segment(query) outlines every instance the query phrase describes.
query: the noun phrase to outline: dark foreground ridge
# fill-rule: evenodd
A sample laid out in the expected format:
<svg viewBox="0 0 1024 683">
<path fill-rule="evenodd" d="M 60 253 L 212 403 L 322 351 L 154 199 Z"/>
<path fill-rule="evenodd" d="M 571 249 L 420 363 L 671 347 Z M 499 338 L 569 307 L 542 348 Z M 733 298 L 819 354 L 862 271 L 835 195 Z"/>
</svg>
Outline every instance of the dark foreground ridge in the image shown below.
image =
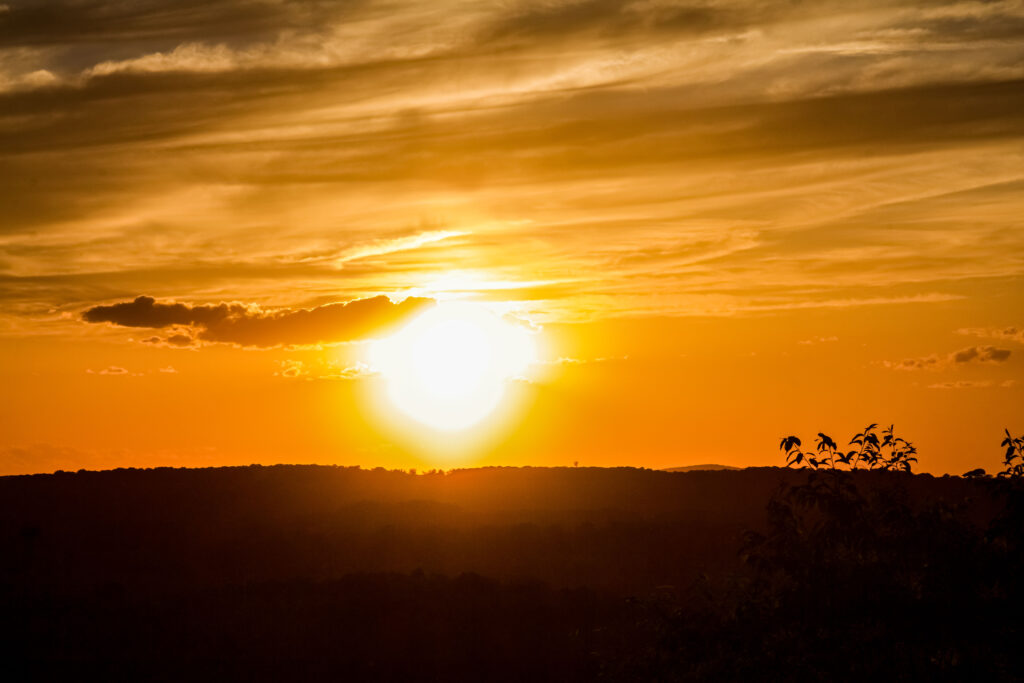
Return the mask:
<svg viewBox="0 0 1024 683">
<path fill-rule="evenodd" d="M 487 468 L 422 474 L 319 466 L 254 466 L 242 468 L 122 470 L 0 478 L 0 590 L 4 665 L 16 678 L 87 677 L 140 680 L 687 680 L 758 679 L 1013 680 L 1020 675 L 1022 533 L 1020 496 L 1014 482 L 878 472 L 818 473 L 775 468 L 678 472 L 617 468 Z"/>
<path fill-rule="evenodd" d="M 737 470 L 742 468 L 718 464 L 706 463 L 708 464 L 702 464 L 667 468 L 665 468 L 661 471 L 674 472 L 686 472 L 695 471 L 718 470 Z"/>
</svg>

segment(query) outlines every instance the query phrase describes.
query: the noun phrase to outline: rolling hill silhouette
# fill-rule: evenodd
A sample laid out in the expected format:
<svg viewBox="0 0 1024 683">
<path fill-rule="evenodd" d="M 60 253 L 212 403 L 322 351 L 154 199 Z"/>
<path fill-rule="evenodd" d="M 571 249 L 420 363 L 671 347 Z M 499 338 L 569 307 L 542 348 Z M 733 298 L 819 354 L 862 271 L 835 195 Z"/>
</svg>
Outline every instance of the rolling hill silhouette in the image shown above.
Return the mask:
<svg viewBox="0 0 1024 683">
<path fill-rule="evenodd" d="M 718 464 L 701 464 L 677 467 L 664 468 L 660 471 L 675 472 L 707 471 L 710 470 L 738 470 L 742 468 Z"/>
<path fill-rule="evenodd" d="M 998 657 L 1002 642 L 1020 630 L 1005 613 L 1020 602 L 1012 571 L 1020 565 L 1016 531 L 994 533 L 1008 520 L 1001 482 L 866 471 L 841 476 L 859 497 L 838 493 L 808 513 L 791 501 L 808 483 L 807 472 L 776 468 L 675 472 L 622 468 L 486 468 L 422 474 L 323 466 L 253 466 L 237 468 L 121 470 L 0 477 L 0 587 L 5 625 L 1 649 L 14 675 L 151 679 L 292 680 L 573 680 L 740 676 L 782 665 L 739 637 L 760 643 L 799 636 L 815 643 L 815 609 L 800 605 L 827 590 L 834 609 L 826 621 L 846 639 L 851 625 L 868 621 L 879 637 L 920 652 L 922 671 L 954 675 L 968 666 L 1000 675 L 1016 672 L 1014 658 Z M 796 639 L 775 647 L 792 671 L 866 671 L 897 656 L 886 651 L 869 661 L 829 644 L 834 661 L 791 650 Z M 969 651 L 939 649 L 953 660 L 927 664 L 936 653 L 918 643 L 934 622 L 963 635 Z M 900 606 L 904 627 L 921 627 L 911 638 L 869 615 L 855 613 L 880 595 Z M 955 603 L 960 626 L 926 616 Z M 839 604 L 834 597 L 846 589 L 856 600 Z M 844 582 L 819 585 L 824 575 Z"/>
</svg>

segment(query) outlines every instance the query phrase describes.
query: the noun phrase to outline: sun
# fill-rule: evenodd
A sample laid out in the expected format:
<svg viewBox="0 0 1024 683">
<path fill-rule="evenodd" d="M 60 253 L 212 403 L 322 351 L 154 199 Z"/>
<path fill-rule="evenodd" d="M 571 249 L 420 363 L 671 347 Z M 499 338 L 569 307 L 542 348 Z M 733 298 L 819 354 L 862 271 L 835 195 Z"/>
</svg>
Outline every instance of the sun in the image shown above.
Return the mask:
<svg viewBox="0 0 1024 683">
<path fill-rule="evenodd" d="M 482 305 L 463 302 L 443 302 L 415 319 L 397 333 L 371 344 L 369 358 L 370 366 L 386 380 L 388 397 L 396 408 L 419 423 L 440 431 L 456 431 L 472 427 L 493 412 L 501 400 L 509 380 L 523 374 L 537 358 L 533 336 L 526 327 L 508 321 Z"/>
</svg>

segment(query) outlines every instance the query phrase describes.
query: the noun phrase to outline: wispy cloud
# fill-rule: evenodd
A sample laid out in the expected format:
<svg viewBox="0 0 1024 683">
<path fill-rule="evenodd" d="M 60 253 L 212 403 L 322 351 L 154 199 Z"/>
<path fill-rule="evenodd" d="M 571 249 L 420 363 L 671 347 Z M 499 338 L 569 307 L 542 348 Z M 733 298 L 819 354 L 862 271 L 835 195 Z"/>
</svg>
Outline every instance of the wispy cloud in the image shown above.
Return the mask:
<svg viewBox="0 0 1024 683">
<path fill-rule="evenodd" d="M 291 379 L 316 380 L 356 380 L 373 376 L 377 374 L 369 365 L 360 361 L 352 365 L 343 366 L 331 361 L 325 361 L 311 362 L 293 359 L 287 359 L 277 362 L 279 369 L 274 372 L 274 376 Z"/>
<path fill-rule="evenodd" d="M 89 374 L 123 376 L 131 374 L 127 369 L 119 366 L 109 366 L 98 371 L 91 369 L 87 369 L 85 373 Z"/>
<path fill-rule="evenodd" d="M 892 369 L 903 370 L 938 370 L 953 366 L 978 363 L 985 364 L 995 364 L 1002 363 L 1008 360 L 1011 354 L 1011 350 L 998 348 L 993 346 L 975 346 L 966 348 L 943 355 L 933 354 L 925 357 L 905 359 L 901 361 L 884 361 L 884 365 Z"/>
<path fill-rule="evenodd" d="M 1024 344 L 1024 328 L 1013 326 L 1002 328 L 962 328 L 956 331 L 960 334 L 990 339 L 996 339 Z"/>
<path fill-rule="evenodd" d="M 547 363 L 553 365 L 562 365 L 567 366 L 597 364 L 623 362 L 630 360 L 628 355 L 620 356 L 598 357 L 590 358 L 560 357 Z"/>
<path fill-rule="evenodd" d="M 930 389 L 957 389 L 990 388 L 995 387 L 1002 388 L 1010 388 L 1016 385 L 1016 380 L 1006 380 L 999 382 L 988 380 L 974 381 L 964 380 L 958 381 L 951 381 L 931 384 L 927 386 Z"/>
<path fill-rule="evenodd" d="M 6 181 L 0 188 L 0 301 L 41 308 L 110 299 L 154 288 L 183 300 L 209 300 L 212 291 L 271 307 L 301 307 L 333 295 L 351 299 L 420 288 L 439 271 L 479 268 L 555 318 L 628 314 L 725 315 L 952 300 L 991 281 L 1024 275 L 1019 221 L 1024 131 L 1024 12 L 1018 2 L 966 3 L 759 3 L 743 0 L 696 3 L 595 0 L 497 3 L 337 2 L 42 0 L 8 4 L 0 26 L 0 157 Z"/>
<path fill-rule="evenodd" d="M 417 249 L 423 246 L 470 234 L 466 231 L 450 230 L 438 230 L 387 240 L 380 240 L 368 245 L 360 246 L 349 249 L 335 259 L 336 263 L 342 264 L 363 259 Z"/>
</svg>

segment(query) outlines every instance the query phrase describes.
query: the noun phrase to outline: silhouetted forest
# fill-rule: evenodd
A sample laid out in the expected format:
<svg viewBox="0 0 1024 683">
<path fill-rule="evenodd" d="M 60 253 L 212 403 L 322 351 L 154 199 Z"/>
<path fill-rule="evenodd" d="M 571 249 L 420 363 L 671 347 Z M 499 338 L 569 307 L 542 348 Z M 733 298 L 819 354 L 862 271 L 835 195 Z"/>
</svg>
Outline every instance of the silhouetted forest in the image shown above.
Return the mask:
<svg viewBox="0 0 1024 683">
<path fill-rule="evenodd" d="M 894 471 L 761 469 L 671 472 L 624 468 L 491 468 L 424 473 L 313 466 L 252 466 L 243 468 L 120 470 L 0 478 L 0 599 L 4 668 L 17 680 L 104 678 L 110 680 L 865 680 L 1019 680 L 1024 673 L 1020 651 L 1024 536 L 1024 500 L 1018 479 L 936 477 Z"/>
</svg>

